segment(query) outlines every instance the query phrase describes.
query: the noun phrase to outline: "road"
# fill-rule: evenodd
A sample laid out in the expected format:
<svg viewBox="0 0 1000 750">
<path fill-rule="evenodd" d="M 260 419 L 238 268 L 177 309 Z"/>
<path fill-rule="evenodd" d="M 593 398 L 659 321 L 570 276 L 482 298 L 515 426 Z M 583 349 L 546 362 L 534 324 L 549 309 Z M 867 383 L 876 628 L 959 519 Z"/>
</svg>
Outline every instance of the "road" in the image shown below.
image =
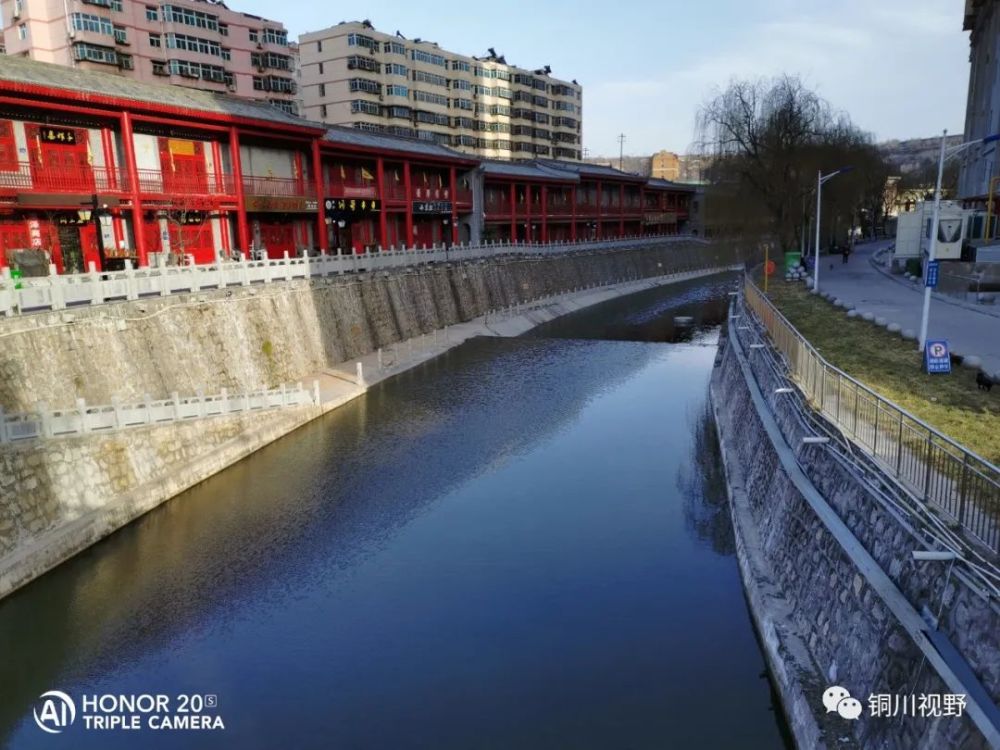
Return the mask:
<svg viewBox="0 0 1000 750">
<path fill-rule="evenodd" d="M 923 297 L 922 290 L 900 283 L 888 277 L 872 265 L 871 260 L 873 253 L 886 246 L 889 241 L 860 244 L 845 265 L 839 257 L 821 258 L 820 275 L 820 289 L 834 294 L 860 311 L 867 311 L 899 324 L 903 330 L 910 329 L 919 332 Z M 974 355 L 981 358 L 984 370 L 1000 377 L 1000 310 L 979 312 L 935 297 L 931 302 L 928 337 L 947 339 L 953 352 L 966 356 Z"/>
</svg>

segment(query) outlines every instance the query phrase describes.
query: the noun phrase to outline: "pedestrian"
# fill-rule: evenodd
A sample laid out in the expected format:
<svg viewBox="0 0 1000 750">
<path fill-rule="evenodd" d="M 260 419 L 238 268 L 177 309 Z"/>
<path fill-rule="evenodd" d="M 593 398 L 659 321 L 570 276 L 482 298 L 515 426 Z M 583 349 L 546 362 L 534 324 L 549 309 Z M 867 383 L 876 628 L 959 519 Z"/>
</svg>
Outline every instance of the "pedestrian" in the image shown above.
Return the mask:
<svg viewBox="0 0 1000 750">
<path fill-rule="evenodd" d="M 850 245 L 848 244 L 844 246 L 843 250 L 842 263 L 845 265 L 848 261 L 850 253 Z"/>
</svg>

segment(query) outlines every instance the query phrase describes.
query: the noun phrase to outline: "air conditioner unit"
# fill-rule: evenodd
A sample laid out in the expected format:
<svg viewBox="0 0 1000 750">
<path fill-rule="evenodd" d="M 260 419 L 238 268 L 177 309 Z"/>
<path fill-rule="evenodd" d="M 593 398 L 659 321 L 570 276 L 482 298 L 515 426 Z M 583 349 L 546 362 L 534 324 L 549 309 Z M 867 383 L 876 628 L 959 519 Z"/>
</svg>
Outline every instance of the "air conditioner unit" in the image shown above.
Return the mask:
<svg viewBox="0 0 1000 750">
<path fill-rule="evenodd" d="M 237 88 L 235 83 L 228 83 L 226 88 L 230 91 L 236 91 Z"/>
<path fill-rule="evenodd" d="M 258 49 L 262 49 L 263 48 L 263 44 L 262 42 L 258 40 L 256 44 L 256 46 Z"/>
<path fill-rule="evenodd" d="M 76 30 L 74 29 L 69 29 L 67 33 L 69 39 L 75 39 L 76 37 Z"/>
<path fill-rule="evenodd" d="M 347 68 L 350 70 L 356 69 L 357 66 L 355 62 L 351 61 L 350 60 L 347 64 Z"/>
<path fill-rule="evenodd" d="M 380 94 L 378 95 L 379 101 L 384 101 L 385 97 L 383 94 Z"/>
</svg>

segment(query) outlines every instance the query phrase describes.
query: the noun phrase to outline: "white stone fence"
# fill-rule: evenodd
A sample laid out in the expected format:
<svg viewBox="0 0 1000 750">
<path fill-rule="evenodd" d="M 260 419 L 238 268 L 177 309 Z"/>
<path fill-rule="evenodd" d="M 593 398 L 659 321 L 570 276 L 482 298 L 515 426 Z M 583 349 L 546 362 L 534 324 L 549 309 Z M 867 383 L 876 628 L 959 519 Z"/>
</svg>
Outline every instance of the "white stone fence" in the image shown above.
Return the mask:
<svg viewBox="0 0 1000 750">
<path fill-rule="evenodd" d="M 37 439 L 47 439 L 116 432 L 127 428 L 289 407 L 320 405 L 319 383 L 315 380 L 311 388 L 305 388 L 301 383 L 294 386 L 283 385 L 272 389 L 263 388 L 239 394 L 230 394 L 224 389 L 217 395 L 180 397 L 176 392 L 167 400 L 153 400 L 148 397 L 141 402 L 128 404 L 90 405 L 78 398 L 75 409 L 50 410 L 45 403 L 38 403 L 35 411 L 30 413 L 6 413 L 0 408 L 0 444 L 15 443 Z"/>
<path fill-rule="evenodd" d="M 472 260 L 509 255 L 548 256 L 561 253 L 629 248 L 675 242 L 707 242 L 687 235 L 626 237 L 612 240 L 550 243 L 488 243 L 476 246 L 463 244 L 425 248 L 377 250 L 358 254 L 323 254 L 291 258 L 256 260 L 222 261 L 214 264 L 133 269 L 127 260 L 125 270 L 112 272 L 97 272 L 92 263 L 90 273 L 58 275 L 53 264 L 48 276 L 14 279 L 6 267 L 0 277 L 0 314 L 5 316 L 150 297 L 164 297 L 173 294 L 320 277 L 353 272 L 383 270 L 429 263 Z"/>
</svg>

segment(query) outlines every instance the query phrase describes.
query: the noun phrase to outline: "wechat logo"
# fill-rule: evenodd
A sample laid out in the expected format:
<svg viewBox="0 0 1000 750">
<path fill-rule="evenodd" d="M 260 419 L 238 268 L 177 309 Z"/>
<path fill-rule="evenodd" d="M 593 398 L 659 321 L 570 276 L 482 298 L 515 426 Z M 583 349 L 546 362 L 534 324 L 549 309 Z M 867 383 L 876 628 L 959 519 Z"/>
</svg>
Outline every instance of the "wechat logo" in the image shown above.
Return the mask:
<svg viewBox="0 0 1000 750">
<path fill-rule="evenodd" d="M 859 718 L 863 711 L 861 702 L 851 696 L 848 690 L 839 686 L 830 686 L 823 694 L 822 698 L 824 706 L 828 713 L 835 712 L 844 719 L 851 720 L 855 720 Z"/>
</svg>

